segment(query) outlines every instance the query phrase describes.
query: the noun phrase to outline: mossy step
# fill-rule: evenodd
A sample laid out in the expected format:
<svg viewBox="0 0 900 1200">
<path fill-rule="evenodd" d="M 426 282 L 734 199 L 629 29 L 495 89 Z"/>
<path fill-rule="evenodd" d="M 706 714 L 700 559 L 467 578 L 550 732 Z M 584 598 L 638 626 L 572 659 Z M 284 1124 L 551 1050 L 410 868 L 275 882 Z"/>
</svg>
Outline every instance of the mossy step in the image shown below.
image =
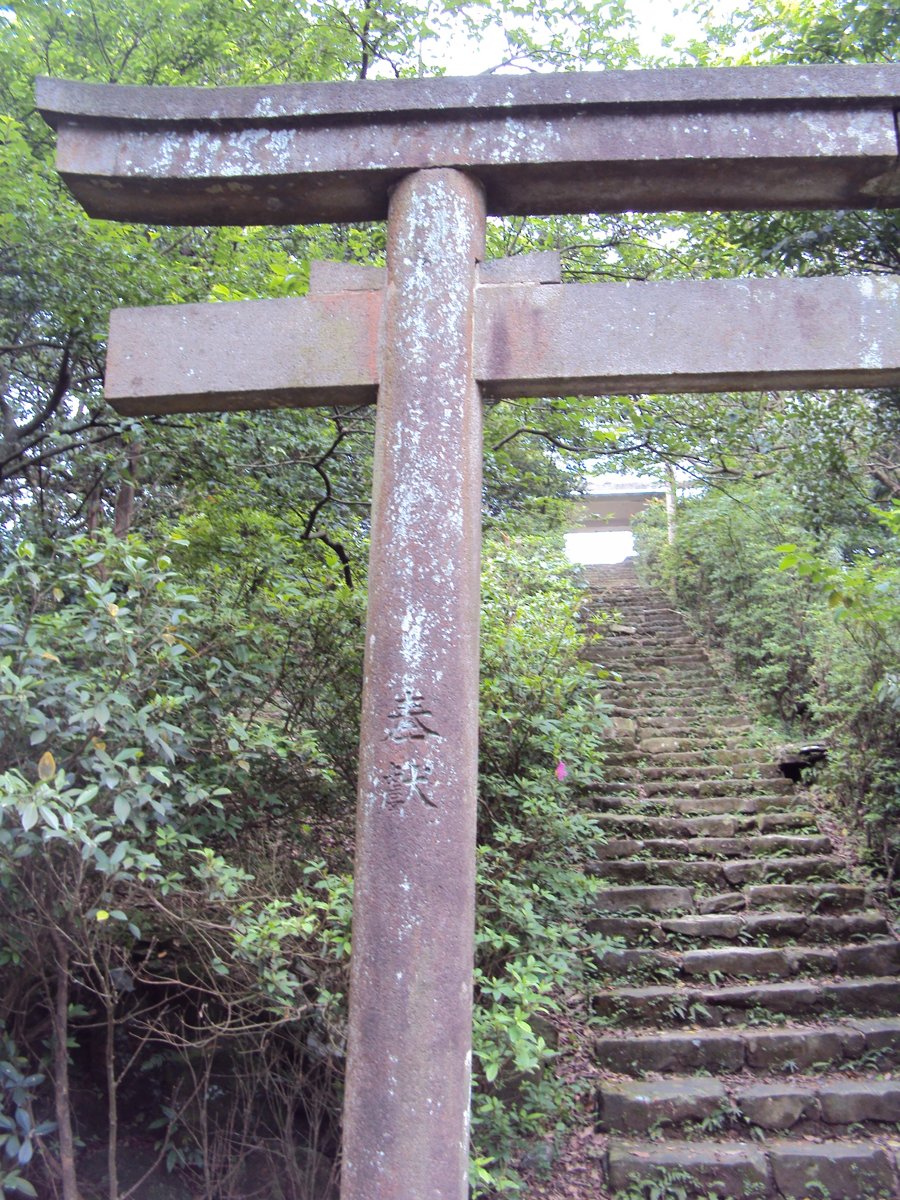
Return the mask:
<svg viewBox="0 0 900 1200">
<path fill-rule="evenodd" d="M 626 679 L 634 685 L 645 687 L 649 690 L 659 690 L 664 688 L 671 700 L 673 692 L 688 694 L 691 690 L 700 689 L 716 688 L 720 686 L 719 676 L 708 663 L 702 668 L 685 668 L 667 667 L 645 668 L 629 668 Z"/>
<path fill-rule="evenodd" d="M 891 937 L 858 945 L 821 946 L 800 943 L 787 946 L 732 946 L 684 950 L 647 948 L 609 949 L 596 956 L 596 968 L 599 973 L 613 981 L 631 977 L 659 977 L 690 979 L 709 977 L 736 979 L 791 979 L 797 977 L 835 975 L 846 977 L 895 975 L 900 973 L 900 943 Z"/>
<path fill-rule="evenodd" d="M 648 854 L 655 858 L 673 859 L 706 856 L 713 858 L 749 858 L 766 855 L 783 855 L 793 857 L 830 855 L 833 848 L 831 839 L 824 835 L 803 835 L 754 833 L 743 836 L 709 836 L 697 835 L 686 838 L 611 838 L 597 851 L 600 860 L 617 860 Z"/>
<path fill-rule="evenodd" d="M 651 858 L 635 861 L 620 860 L 596 861 L 588 865 L 589 872 L 599 878 L 618 885 L 649 884 L 702 885 L 716 889 L 771 882 L 795 883 L 800 882 L 838 880 L 844 876 L 847 867 L 841 858 L 829 855 L 810 855 L 801 857 L 793 857 L 722 860 Z"/>
<path fill-rule="evenodd" d="M 859 885 L 836 882 L 820 883 L 768 883 L 747 886 L 738 891 L 700 895 L 696 897 L 696 911 L 700 914 L 732 914 L 754 909 L 782 910 L 789 908 L 821 914 L 833 914 L 848 913 L 865 907 L 868 901 L 866 890 Z"/>
<path fill-rule="evenodd" d="M 705 660 L 708 656 L 705 644 L 694 635 L 681 632 L 671 634 L 666 640 L 664 648 L 660 646 L 656 636 L 648 637 L 646 631 L 642 633 L 640 626 L 631 623 L 620 625 L 617 630 L 613 625 L 601 626 L 597 631 L 601 640 L 595 645 L 602 651 L 614 651 L 633 658 L 638 661 L 646 657 L 658 657 L 687 655 L 702 655 Z M 623 629 L 633 629 L 633 633 L 626 633 Z"/>
<path fill-rule="evenodd" d="M 699 895 L 689 886 L 655 884 L 612 886 L 601 889 L 593 899 L 595 913 L 610 914 L 656 913 L 736 916 L 746 912 L 768 909 L 773 917 L 787 910 L 821 916 L 845 914 L 865 908 L 868 898 L 865 889 L 857 885 L 834 883 L 816 884 L 776 884 L 750 885 L 740 891 Z"/>
<path fill-rule="evenodd" d="M 632 1197 L 639 1188 L 670 1186 L 672 1196 L 702 1198 L 727 1196 L 731 1200 L 760 1200 L 765 1197 L 777 1197 L 781 1200 L 889 1200 L 898 1197 L 895 1155 L 882 1147 L 861 1142 L 832 1141 L 815 1144 L 807 1142 L 773 1141 L 762 1146 L 751 1142 L 661 1143 L 614 1140 L 609 1146 L 607 1160 L 608 1179 L 613 1195 L 627 1190 Z"/>
<path fill-rule="evenodd" d="M 666 801 L 685 797 L 781 795 L 792 795 L 796 785 L 784 777 L 748 778 L 737 778 L 731 775 L 714 779 L 647 779 L 646 774 L 626 769 L 621 773 L 625 777 L 594 785 L 591 793 L 598 798 L 611 798 L 640 792 L 640 798 L 651 798 L 658 797 Z"/>
<path fill-rule="evenodd" d="M 755 756 L 740 745 L 721 747 L 721 738 L 716 738 L 714 747 L 685 750 L 674 752 L 680 757 L 686 756 L 696 761 L 673 761 L 674 755 L 664 751 L 649 753 L 643 750 L 644 743 L 638 741 L 636 751 L 642 755 L 640 762 L 624 764 L 640 768 L 645 779 L 723 779 L 731 777 L 751 777 L 784 780 L 784 776 L 777 764 Z M 692 739 L 675 738 L 651 739 L 660 742 L 676 742 L 683 745 L 698 744 Z M 711 761 L 715 754 L 719 761 Z"/>
<path fill-rule="evenodd" d="M 716 747 L 711 750 L 679 750 L 666 756 L 665 766 L 676 767 L 746 767 L 757 766 L 779 770 L 773 760 L 773 752 L 761 746 L 734 746 L 729 750 Z M 656 767 L 655 759 L 642 753 L 639 744 L 636 750 L 611 750 L 606 756 L 606 763 L 627 766 L 638 762 L 648 767 Z M 612 716 L 622 716 L 626 719 L 641 715 L 638 710 L 613 707 Z"/>
<path fill-rule="evenodd" d="M 810 1019 L 818 1019 L 835 1014 L 870 1016 L 894 1016 L 900 1014 L 900 988 L 895 976 L 856 979 L 809 979 L 783 982 L 701 987 L 667 985 L 611 988 L 593 994 L 593 1010 L 597 1016 L 624 1020 L 631 1026 L 664 1022 L 680 1023 L 687 1019 L 700 1020 L 706 1026 L 730 1025 L 746 1021 L 748 1014 L 761 1013 Z"/>
<path fill-rule="evenodd" d="M 699 662 L 704 665 L 708 664 L 709 656 L 703 643 L 688 634 L 680 634 L 676 637 L 666 638 L 665 645 L 637 634 L 627 634 L 620 636 L 601 630 L 601 640 L 595 643 L 593 648 L 620 658 L 650 666 L 668 666 L 685 662 Z M 632 624 L 631 629 L 637 628 Z"/>
<path fill-rule="evenodd" d="M 782 777 L 761 779 L 746 779 L 732 778 L 692 781 L 688 779 L 676 781 L 649 781 L 644 785 L 648 796 L 659 795 L 738 795 L 756 792 L 764 792 L 768 794 L 791 793 L 795 788 L 791 780 Z"/>
<path fill-rule="evenodd" d="M 808 810 L 798 809 L 792 812 L 738 815 L 714 814 L 693 817 L 685 816 L 659 816 L 630 813 L 617 813 L 605 815 L 601 827 L 607 836 L 659 837 L 684 838 L 719 837 L 727 838 L 750 833 L 768 834 L 790 830 L 815 829 L 816 821 L 814 814 Z"/>
<path fill-rule="evenodd" d="M 624 681 L 602 680 L 602 695 L 607 700 L 627 698 L 643 702 L 657 710 L 674 709 L 678 712 L 688 713 L 709 703 L 729 704 L 736 723 L 740 722 L 742 727 L 748 727 L 752 723 L 735 711 L 738 706 L 737 702 L 721 681 L 713 678 L 700 683 L 687 685 L 681 682 L 676 685 L 671 681 L 639 681 L 630 677 Z M 644 709 L 647 715 L 653 715 L 649 707 Z"/>
<path fill-rule="evenodd" d="M 801 809 L 802 801 L 801 793 L 769 793 L 752 796 L 690 796 L 598 796 L 592 791 L 587 795 L 598 811 L 656 815 L 754 815 L 773 812 L 782 813 Z"/>
<path fill-rule="evenodd" d="M 599 801 L 611 799 L 660 799 L 663 803 L 690 798 L 701 798 L 723 796 L 734 799 L 748 797 L 792 796 L 795 787 L 789 780 L 748 778 L 744 779 L 731 777 L 699 781 L 671 779 L 651 780 L 636 770 L 622 769 L 622 778 L 592 787 L 591 794 Z"/>
<path fill-rule="evenodd" d="M 806 1025 L 795 1022 L 774 1028 L 685 1028 L 648 1032 L 603 1032 L 594 1039 L 594 1058 L 601 1069 L 624 1074 L 650 1073 L 673 1074 L 708 1070 L 711 1074 L 751 1072 L 792 1075 L 806 1070 L 842 1067 L 854 1068 L 862 1061 L 883 1071 L 900 1065 L 900 1019 L 892 1017 L 846 1019 Z"/>
<path fill-rule="evenodd" d="M 692 914 L 653 920 L 647 917 L 597 916 L 589 922 L 590 932 L 613 938 L 622 938 L 628 946 L 673 944 L 682 948 L 691 943 L 728 945 L 738 942 L 744 943 L 759 939 L 768 945 L 851 943 L 851 939 L 860 939 L 853 945 L 866 946 L 870 940 L 889 937 L 890 930 L 887 920 L 881 913 L 872 910 L 841 915 L 820 915 L 796 911 L 748 912 L 721 914 Z"/>
<path fill-rule="evenodd" d="M 645 760 L 639 769 L 645 781 L 667 781 L 678 782 L 694 780 L 698 781 L 717 780 L 753 780 L 765 782 L 777 781 L 776 788 L 781 787 L 785 777 L 776 764 L 748 757 L 744 762 L 738 757 L 742 752 L 737 749 L 724 752 L 735 757 L 718 762 L 701 761 L 696 763 L 671 762 L 668 755 L 654 756 Z M 690 752 L 702 760 L 705 756 L 703 751 Z"/>
<path fill-rule="evenodd" d="M 603 1082 L 597 1096 L 597 1127 L 605 1133 L 637 1135 L 655 1133 L 668 1127 L 695 1124 L 716 1127 L 750 1126 L 758 1131 L 788 1131 L 802 1122 L 814 1122 L 822 1128 L 900 1123 L 900 1080 L 807 1079 L 802 1082 L 791 1080 L 775 1084 L 739 1082 L 727 1085 L 719 1080 L 687 1076 L 659 1080 Z"/>
</svg>

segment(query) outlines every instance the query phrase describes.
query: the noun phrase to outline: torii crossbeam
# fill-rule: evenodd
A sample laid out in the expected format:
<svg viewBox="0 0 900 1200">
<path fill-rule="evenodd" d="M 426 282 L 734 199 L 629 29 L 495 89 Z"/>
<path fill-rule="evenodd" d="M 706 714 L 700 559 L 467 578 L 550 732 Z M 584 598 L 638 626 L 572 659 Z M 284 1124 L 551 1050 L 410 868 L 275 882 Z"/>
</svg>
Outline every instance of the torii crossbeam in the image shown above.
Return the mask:
<svg viewBox="0 0 900 1200">
<path fill-rule="evenodd" d="M 91 215 L 177 224 L 246 224 L 388 219 L 387 272 L 321 265 L 305 298 L 122 311 L 112 315 L 106 395 L 122 412 L 136 413 L 377 402 L 370 583 L 361 738 L 349 1049 L 344 1122 L 343 1200 L 463 1200 L 467 1170 L 475 847 L 481 443 L 480 397 L 900 384 L 900 280 L 895 278 L 769 279 L 605 285 L 562 285 L 553 256 L 482 263 L 486 214 L 641 210 L 876 207 L 900 205 L 897 124 L 900 65 L 654 71 L 214 89 L 112 87 L 39 80 L 38 107 L 59 132 L 58 166 Z"/>
</svg>

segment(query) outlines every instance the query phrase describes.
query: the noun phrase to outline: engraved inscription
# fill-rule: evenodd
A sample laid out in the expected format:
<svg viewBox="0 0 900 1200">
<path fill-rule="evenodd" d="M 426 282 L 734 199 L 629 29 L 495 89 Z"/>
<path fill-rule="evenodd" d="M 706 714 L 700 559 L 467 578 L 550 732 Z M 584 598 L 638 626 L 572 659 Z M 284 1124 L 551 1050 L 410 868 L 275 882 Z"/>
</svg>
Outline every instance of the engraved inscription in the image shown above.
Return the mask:
<svg viewBox="0 0 900 1200">
<path fill-rule="evenodd" d="M 384 803 L 386 808 L 402 808 L 408 801 L 417 799 L 429 807 L 436 808 L 437 805 L 431 797 L 427 788 L 434 770 L 434 764 L 427 760 L 423 762 L 414 760 L 401 763 L 391 762 L 389 770 L 384 777 L 387 789 L 387 796 Z"/>
<path fill-rule="evenodd" d="M 405 686 L 400 695 L 395 696 L 394 707 L 387 715 L 388 726 L 383 739 L 406 749 L 399 754 L 400 761 L 392 760 L 388 769 L 381 777 L 385 792 L 382 807 L 401 810 L 408 802 L 417 802 L 431 808 L 438 807 L 431 794 L 434 781 L 435 764 L 431 759 L 415 757 L 415 747 L 409 743 L 426 743 L 429 738 L 442 738 L 435 726 L 433 713 L 427 706 L 422 694 L 414 687 Z"/>
<path fill-rule="evenodd" d="M 388 714 L 388 719 L 393 725 L 387 731 L 384 737 L 399 745 L 408 740 L 423 740 L 430 736 L 440 736 L 431 725 L 432 712 L 423 706 L 423 696 L 407 686 L 400 696 L 395 697 L 396 708 Z"/>
</svg>

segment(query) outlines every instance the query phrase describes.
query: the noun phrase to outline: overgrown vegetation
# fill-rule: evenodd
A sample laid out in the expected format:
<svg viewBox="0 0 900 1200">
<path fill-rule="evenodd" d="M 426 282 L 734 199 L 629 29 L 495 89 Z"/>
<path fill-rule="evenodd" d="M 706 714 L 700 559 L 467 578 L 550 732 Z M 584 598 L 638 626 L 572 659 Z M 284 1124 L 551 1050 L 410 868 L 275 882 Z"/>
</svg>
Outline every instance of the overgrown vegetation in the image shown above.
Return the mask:
<svg viewBox="0 0 900 1200">
<path fill-rule="evenodd" d="M 783 481 L 766 485 L 748 485 L 687 500 L 680 507 L 674 543 L 668 544 L 661 511 L 646 515 L 639 536 L 644 571 L 659 581 L 690 611 L 707 637 L 727 651 L 738 677 L 748 683 L 758 703 L 794 739 L 825 743 L 828 748 L 827 781 L 845 815 L 851 815 L 866 834 L 874 863 L 892 889 L 900 862 L 900 843 L 897 832 L 900 809 L 900 739 L 898 735 L 900 640 L 900 502 L 871 505 L 868 523 L 848 528 L 835 523 L 813 528 L 802 502 L 788 496 Z"/>
<path fill-rule="evenodd" d="M 0 899 L 4 937 L 4 1023 L 32 1077 L 19 1109 L 28 1115 L 4 1184 L 29 1194 L 25 1166 L 41 1184 L 79 1187 L 79 1165 L 97 1140 L 108 1144 L 107 1195 L 127 1195 L 132 1176 L 118 1183 L 122 1146 L 155 1147 L 149 1158 L 183 1170 L 204 1197 L 241 1195 L 249 1166 L 299 1195 L 325 1195 L 337 1153 L 351 890 L 353 765 L 358 730 L 354 690 L 361 658 L 359 593 L 326 585 L 328 565 L 291 572 L 286 561 L 248 601 L 239 571 L 226 576 L 179 532 L 156 550 L 141 538 L 74 537 L 41 554 L 24 542 L 6 567 L 0 620 L 1 750 Z M 579 925 L 592 885 L 581 869 L 597 836 L 593 821 L 571 805 L 568 792 L 598 769 L 597 737 L 602 728 L 574 620 L 577 590 L 547 539 L 505 539 L 490 549 L 485 576 L 480 883 L 477 973 L 475 1159 L 481 1181 L 514 1189 L 513 1162 L 524 1140 L 552 1130 L 566 1099 L 542 1069 L 553 1056 L 545 1017 L 577 982 L 584 957 Z M 300 688 L 297 677 L 318 675 L 326 654 L 334 687 Z M 108 1139 L 86 1120 L 88 1111 L 106 1113 Z M 554 775 L 561 758 L 570 765 L 567 783 Z"/>
</svg>

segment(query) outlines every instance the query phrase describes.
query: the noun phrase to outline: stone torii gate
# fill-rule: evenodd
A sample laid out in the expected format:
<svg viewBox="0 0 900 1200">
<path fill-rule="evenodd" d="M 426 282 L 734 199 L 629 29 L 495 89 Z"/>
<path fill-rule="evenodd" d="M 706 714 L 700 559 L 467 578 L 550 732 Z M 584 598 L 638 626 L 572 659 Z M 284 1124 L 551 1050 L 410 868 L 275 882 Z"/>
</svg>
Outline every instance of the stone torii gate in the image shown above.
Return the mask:
<svg viewBox="0 0 900 1200">
<path fill-rule="evenodd" d="M 562 285 L 553 255 L 483 263 L 485 214 L 892 206 L 900 203 L 896 111 L 900 106 L 900 65 L 883 66 L 652 71 L 212 89 L 154 89 L 38 81 L 38 107 L 59 133 L 58 166 L 69 187 L 94 217 L 178 224 L 244 224 L 388 219 L 387 270 L 317 264 L 307 298 L 117 311 L 112 315 L 106 395 L 121 412 L 136 413 L 377 402 L 369 603 L 360 756 L 357 853 L 342 1197 L 346 1200 L 459 1200 L 466 1195 L 474 894 L 482 397 L 889 385 L 900 382 L 899 279 L 887 277 Z"/>
</svg>

